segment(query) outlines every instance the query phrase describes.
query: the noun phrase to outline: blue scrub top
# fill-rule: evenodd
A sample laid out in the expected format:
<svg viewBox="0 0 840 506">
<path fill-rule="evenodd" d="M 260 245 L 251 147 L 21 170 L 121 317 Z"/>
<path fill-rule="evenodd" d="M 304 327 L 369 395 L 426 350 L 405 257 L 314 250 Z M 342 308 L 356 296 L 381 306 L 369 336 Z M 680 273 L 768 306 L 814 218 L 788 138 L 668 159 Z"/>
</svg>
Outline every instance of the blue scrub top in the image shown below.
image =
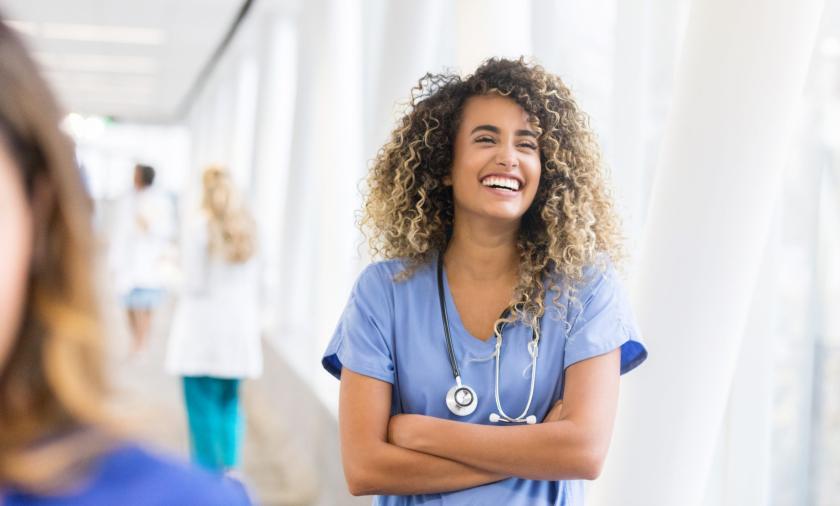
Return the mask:
<svg viewBox="0 0 840 506">
<path fill-rule="evenodd" d="M 243 486 L 235 481 L 188 465 L 174 459 L 153 454 L 133 443 L 125 443 L 104 454 L 95 465 L 87 480 L 71 490 L 58 495 L 37 495 L 14 490 L 0 490 L 0 503 L 4 506 L 143 506 L 199 505 L 208 506 L 247 506 L 252 504 Z"/>
<path fill-rule="evenodd" d="M 437 287 L 436 264 L 432 262 L 421 267 L 406 281 L 395 281 L 393 277 L 404 269 L 404 263 L 398 259 L 371 264 L 361 273 L 322 360 L 323 366 L 338 379 L 343 366 L 361 374 L 394 384 L 396 367 L 397 388 L 393 389 L 393 412 L 419 414 L 470 423 L 489 424 L 488 415 L 496 412 L 495 393 L 494 337 L 482 341 L 469 334 L 463 325 L 444 275 L 444 287 L 454 349 L 464 383 L 475 389 L 478 397 L 478 407 L 470 416 L 458 417 L 449 412 L 444 396 L 454 383 L 443 330 Z M 572 303 L 564 295 L 558 300 L 569 309 L 565 321 L 551 303 L 557 292 L 547 292 L 546 313 L 542 320 L 535 390 L 529 414 L 542 420 L 562 394 L 564 370 L 574 363 L 621 348 L 621 374 L 626 373 L 642 363 L 647 356 L 627 295 L 613 267 L 608 265 L 606 269 L 588 268 Z M 408 496 L 377 496 L 373 502 L 379 505 L 476 505 L 480 504 L 531 505 L 583 505 L 583 481 L 542 481 L 511 478 L 499 482 L 454 492 Z M 506 326 L 503 333 L 500 372 L 500 401 L 505 412 L 512 417 L 519 416 L 526 405 L 529 393 L 531 359 L 526 346 L 533 336 L 530 327 L 518 322 Z"/>
</svg>

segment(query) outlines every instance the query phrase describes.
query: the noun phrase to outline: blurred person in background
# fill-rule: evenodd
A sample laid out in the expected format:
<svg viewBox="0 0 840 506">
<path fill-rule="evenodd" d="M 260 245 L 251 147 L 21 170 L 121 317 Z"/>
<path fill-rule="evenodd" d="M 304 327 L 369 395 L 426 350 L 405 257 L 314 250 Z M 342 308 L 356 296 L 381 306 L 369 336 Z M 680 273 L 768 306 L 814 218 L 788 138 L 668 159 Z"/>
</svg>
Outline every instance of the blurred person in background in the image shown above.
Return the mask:
<svg viewBox="0 0 840 506">
<path fill-rule="evenodd" d="M 132 337 L 132 349 L 136 352 L 144 348 L 151 324 L 154 310 L 160 305 L 165 296 L 167 261 L 172 249 L 175 229 L 173 207 L 169 197 L 154 186 L 155 170 L 151 166 L 139 164 L 134 167 L 133 189 L 120 199 L 114 224 L 109 261 L 114 277 L 117 291 L 126 309 Z"/>
<path fill-rule="evenodd" d="M 255 259 L 256 233 L 254 221 L 225 169 L 211 165 L 202 173 L 202 194 L 200 208 L 187 213 L 182 246 L 182 267 L 184 274 L 184 289 L 177 303 L 166 361 L 168 371 L 182 377 L 184 396 L 188 418 L 192 458 L 197 463 L 213 470 L 232 471 L 239 467 L 243 433 L 243 417 L 239 399 L 240 380 L 258 377 L 262 371 L 262 356 L 259 314 L 258 267 Z"/>
<path fill-rule="evenodd" d="M 621 257 L 619 228 L 599 160 L 599 151 L 585 116 L 559 78 L 521 60 L 490 59 L 469 76 L 427 74 L 413 91 L 411 105 L 371 167 L 362 222 L 374 256 L 385 257 L 361 273 L 322 360 L 326 369 L 341 380 L 339 414 L 344 473 L 353 495 L 378 494 L 375 505 L 439 504 L 583 505 L 583 480 L 597 478 L 607 453 L 618 399 L 619 376 L 643 362 L 647 355 L 615 266 Z"/>
<path fill-rule="evenodd" d="M 106 412 L 100 310 L 94 284 L 93 263 L 96 252 L 90 223 L 91 204 L 75 162 L 72 143 L 59 128 L 62 116 L 56 102 L 16 35 L 0 20 L 0 245 L 0 406 L 0 504 L 6 506 L 47 505 L 82 506 L 107 505 L 139 506 L 183 504 L 210 505 L 242 505 L 250 503 L 241 484 L 148 451 L 121 434 Z"/>
</svg>

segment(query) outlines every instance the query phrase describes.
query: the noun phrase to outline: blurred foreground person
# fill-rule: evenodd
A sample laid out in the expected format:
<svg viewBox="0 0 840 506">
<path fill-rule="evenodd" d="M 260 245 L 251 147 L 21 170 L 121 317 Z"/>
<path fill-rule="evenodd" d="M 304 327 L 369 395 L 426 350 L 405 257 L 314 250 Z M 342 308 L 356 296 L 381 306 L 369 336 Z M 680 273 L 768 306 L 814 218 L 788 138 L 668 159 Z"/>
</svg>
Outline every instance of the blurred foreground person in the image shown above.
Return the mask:
<svg viewBox="0 0 840 506">
<path fill-rule="evenodd" d="M 225 170 L 212 165 L 203 171 L 201 207 L 187 214 L 182 252 L 185 287 L 176 310 L 167 358 L 167 370 L 182 377 L 194 461 L 212 470 L 229 471 L 239 466 L 243 428 L 239 396 L 240 379 L 259 377 L 262 371 L 258 293 L 258 273 L 254 255 L 256 240 L 254 222 Z"/>
<path fill-rule="evenodd" d="M 59 129 L 61 116 L 53 98 L 15 34 L 0 19 L 0 245 L 0 444 L 0 504 L 7 506 L 40 505 L 101 505 L 144 506 L 181 504 L 200 505 L 241 505 L 250 503 L 240 484 L 152 453 L 123 438 L 106 425 L 100 322 L 92 273 L 93 245 L 90 223 L 91 206 L 75 164 L 72 144 Z"/>
<path fill-rule="evenodd" d="M 119 200 L 110 250 L 110 265 L 113 272 L 117 291 L 126 309 L 132 337 L 132 349 L 136 352 L 144 348 L 151 324 L 153 312 L 163 301 L 165 294 L 167 256 L 173 247 L 174 227 L 173 207 L 169 198 L 154 185 L 155 171 L 151 166 L 139 164 L 134 167 L 133 189 Z"/>
</svg>

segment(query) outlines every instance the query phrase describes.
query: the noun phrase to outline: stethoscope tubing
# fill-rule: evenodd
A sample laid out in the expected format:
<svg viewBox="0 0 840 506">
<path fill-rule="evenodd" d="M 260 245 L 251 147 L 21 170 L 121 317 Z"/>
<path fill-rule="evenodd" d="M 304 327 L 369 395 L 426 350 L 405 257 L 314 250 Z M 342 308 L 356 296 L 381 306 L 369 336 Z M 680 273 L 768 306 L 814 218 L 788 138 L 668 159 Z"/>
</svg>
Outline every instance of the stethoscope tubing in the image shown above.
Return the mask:
<svg viewBox="0 0 840 506">
<path fill-rule="evenodd" d="M 526 417 L 532 403 L 535 386 L 537 362 L 540 336 L 537 328 L 533 329 L 531 342 L 528 347 L 531 358 L 531 379 L 528 399 L 522 414 L 513 419 L 505 413 L 501 405 L 499 387 L 502 338 L 502 328 L 496 332 L 496 345 L 494 354 L 495 362 L 495 400 L 498 413 L 494 418 L 491 414 L 491 421 L 499 421 L 519 423 L 524 422 L 533 423 L 533 417 Z M 462 387 L 462 380 L 452 342 L 443 281 L 443 256 L 440 252 L 437 263 L 437 280 L 439 300 L 443 327 L 446 341 L 448 356 L 453 376 L 458 387 Z M 452 412 L 458 416 L 463 416 L 473 412 L 475 408 L 467 410 L 462 414 L 452 408 L 448 392 L 447 397 L 447 404 Z M 502 312 L 500 318 L 506 318 L 509 313 L 509 308 Z M 477 398 L 473 398 L 473 402 L 477 403 Z"/>
<path fill-rule="evenodd" d="M 534 394 L 537 363 L 539 334 L 535 333 L 532 342 L 536 343 L 533 347 L 529 346 L 529 353 L 531 356 L 531 377 L 528 401 L 521 414 L 517 418 L 512 418 L 505 413 L 501 405 L 499 392 L 500 370 L 501 340 L 501 328 L 497 338 L 497 342 L 495 355 L 495 398 L 497 410 L 501 420 L 508 422 L 525 422 L 527 413 L 530 409 Z"/>
<path fill-rule="evenodd" d="M 446 299 L 444 291 L 443 276 L 443 263 L 442 254 L 439 254 L 437 265 L 437 281 L 439 300 L 443 326 L 447 347 L 449 360 L 452 372 L 456 382 L 460 383 L 461 376 L 453 348 L 448 315 L 446 304 Z"/>
</svg>

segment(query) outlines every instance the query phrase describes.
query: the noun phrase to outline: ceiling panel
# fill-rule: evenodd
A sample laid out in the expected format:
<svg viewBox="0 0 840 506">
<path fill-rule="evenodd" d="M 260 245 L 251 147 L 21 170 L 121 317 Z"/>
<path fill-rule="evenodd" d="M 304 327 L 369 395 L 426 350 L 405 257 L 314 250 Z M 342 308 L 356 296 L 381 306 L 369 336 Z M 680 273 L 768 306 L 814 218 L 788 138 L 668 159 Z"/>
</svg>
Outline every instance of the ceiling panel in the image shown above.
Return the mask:
<svg viewBox="0 0 840 506">
<path fill-rule="evenodd" d="M 122 120 L 164 122 L 176 119 L 180 107 L 199 75 L 239 13 L 244 0 L 1 0 L 0 6 L 6 18 L 24 37 L 67 110 L 78 113 L 111 116 Z"/>
</svg>

